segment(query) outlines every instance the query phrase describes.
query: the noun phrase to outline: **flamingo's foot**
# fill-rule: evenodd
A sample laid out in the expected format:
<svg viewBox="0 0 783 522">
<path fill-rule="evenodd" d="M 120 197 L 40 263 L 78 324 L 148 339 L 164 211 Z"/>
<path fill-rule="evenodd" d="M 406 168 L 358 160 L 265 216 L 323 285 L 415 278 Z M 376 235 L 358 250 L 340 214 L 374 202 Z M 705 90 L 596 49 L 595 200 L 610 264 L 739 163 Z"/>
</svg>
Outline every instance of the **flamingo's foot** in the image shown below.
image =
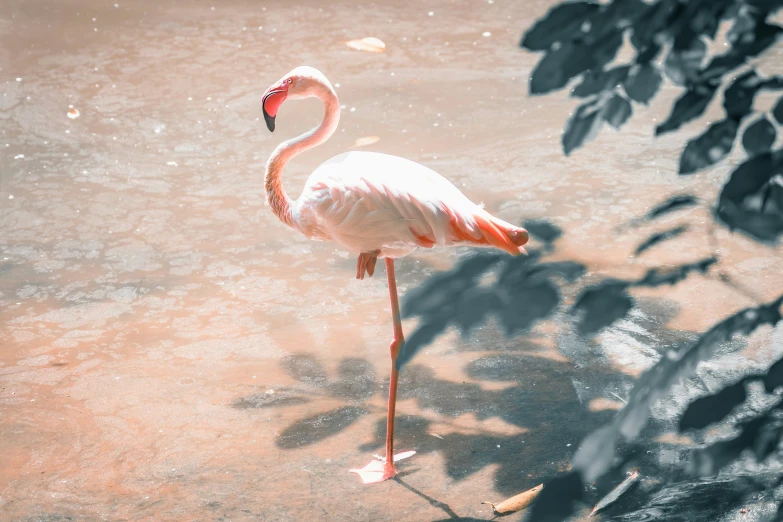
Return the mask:
<svg viewBox="0 0 783 522">
<path fill-rule="evenodd" d="M 382 459 L 372 461 L 360 469 L 350 469 L 349 472 L 356 473 L 360 476 L 364 484 L 370 484 L 382 482 L 396 476 L 397 471 L 393 463 L 386 462 L 386 459 Z M 402 459 L 407 458 L 415 454 L 415 451 L 409 451 L 395 455 L 393 461 L 397 462 Z"/>
<path fill-rule="evenodd" d="M 358 474 L 364 484 L 370 484 L 382 482 L 395 476 L 397 472 L 393 464 L 388 464 L 384 462 L 376 460 L 373 460 L 361 469 L 351 469 L 350 472 Z"/>
</svg>

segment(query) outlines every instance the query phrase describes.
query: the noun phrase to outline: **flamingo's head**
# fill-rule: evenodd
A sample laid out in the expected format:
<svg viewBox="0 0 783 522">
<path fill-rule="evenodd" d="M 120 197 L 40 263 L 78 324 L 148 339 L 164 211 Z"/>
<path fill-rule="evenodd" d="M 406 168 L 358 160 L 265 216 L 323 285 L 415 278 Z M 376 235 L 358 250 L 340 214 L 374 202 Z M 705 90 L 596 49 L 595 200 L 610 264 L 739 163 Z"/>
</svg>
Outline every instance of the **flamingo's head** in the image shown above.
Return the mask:
<svg viewBox="0 0 783 522">
<path fill-rule="evenodd" d="M 295 99 L 318 96 L 318 91 L 325 89 L 333 91 L 332 86 L 323 74 L 315 68 L 307 66 L 300 66 L 285 75 L 277 82 L 267 89 L 263 96 L 262 107 L 265 120 L 269 131 L 275 131 L 275 118 L 280 105 L 287 99 Z"/>
</svg>

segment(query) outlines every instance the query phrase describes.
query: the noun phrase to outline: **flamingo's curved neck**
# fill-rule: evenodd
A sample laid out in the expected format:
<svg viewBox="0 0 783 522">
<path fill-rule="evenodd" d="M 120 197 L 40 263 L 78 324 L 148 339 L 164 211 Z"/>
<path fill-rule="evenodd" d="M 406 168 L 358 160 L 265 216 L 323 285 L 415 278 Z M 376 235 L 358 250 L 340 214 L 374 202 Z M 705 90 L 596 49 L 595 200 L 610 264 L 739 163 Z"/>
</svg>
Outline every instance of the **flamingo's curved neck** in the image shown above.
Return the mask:
<svg viewBox="0 0 783 522">
<path fill-rule="evenodd" d="M 288 197 L 283 187 L 281 178 L 283 169 L 289 160 L 298 154 L 306 150 L 319 145 L 327 140 L 335 131 L 339 122 L 340 112 L 339 101 L 331 85 L 322 82 L 313 94 L 323 102 L 325 107 L 325 115 L 320 125 L 304 134 L 296 138 L 283 142 L 273 151 L 266 165 L 265 182 L 267 201 L 275 215 L 285 224 L 294 227 L 294 221 L 291 210 L 294 201 Z"/>
</svg>

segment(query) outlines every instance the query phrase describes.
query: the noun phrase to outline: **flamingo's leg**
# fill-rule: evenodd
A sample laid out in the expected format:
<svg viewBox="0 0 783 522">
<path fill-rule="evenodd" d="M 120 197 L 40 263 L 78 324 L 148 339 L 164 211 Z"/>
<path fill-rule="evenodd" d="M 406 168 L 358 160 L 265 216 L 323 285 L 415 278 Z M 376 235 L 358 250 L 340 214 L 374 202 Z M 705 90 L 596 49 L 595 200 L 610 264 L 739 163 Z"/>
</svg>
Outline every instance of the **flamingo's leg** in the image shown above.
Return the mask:
<svg viewBox="0 0 783 522">
<path fill-rule="evenodd" d="M 365 484 L 381 482 L 393 477 L 397 474 L 394 462 L 413 455 L 413 451 L 407 452 L 394 456 L 393 447 L 396 400 L 399 373 L 396 366 L 396 361 L 404 341 L 401 323 L 393 258 L 386 258 L 386 266 L 394 329 L 393 338 L 390 345 L 391 365 L 387 417 L 386 456 L 384 460 L 371 462 L 363 468 L 349 470 L 359 474 Z"/>
</svg>

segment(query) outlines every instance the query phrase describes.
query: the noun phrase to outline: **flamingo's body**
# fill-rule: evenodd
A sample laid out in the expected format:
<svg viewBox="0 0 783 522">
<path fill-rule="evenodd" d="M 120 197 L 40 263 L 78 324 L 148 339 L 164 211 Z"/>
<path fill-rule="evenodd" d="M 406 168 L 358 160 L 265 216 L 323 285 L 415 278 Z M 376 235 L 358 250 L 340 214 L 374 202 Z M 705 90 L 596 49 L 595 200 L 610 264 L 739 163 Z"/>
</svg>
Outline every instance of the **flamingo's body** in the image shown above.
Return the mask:
<svg viewBox="0 0 783 522">
<path fill-rule="evenodd" d="M 308 180 L 302 194 L 291 211 L 298 229 L 307 237 L 336 241 L 357 254 L 377 252 L 378 257 L 403 258 L 418 247 L 448 246 L 457 244 L 492 245 L 518 253 L 520 248 L 503 231 L 517 228 L 493 217 L 471 201 L 447 180 L 427 167 L 403 158 L 379 153 L 354 151 L 334 157 L 317 168 Z"/>
<path fill-rule="evenodd" d="M 403 341 L 396 287 L 393 259 L 407 255 L 417 248 L 464 244 L 500 248 L 514 255 L 522 253 L 529 236 L 526 231 L 493 216 L 471 201 L 450 182 L 427 167 L 403 158 L 379 153 L 354 151 L 339 155 L 320 165 L 309 178 L 299 199 L 292 201 L 282 189 L 281 174 L 286 162 L 300 152 L 326 141 L 336 129 L 339 118 L 339 103 L 331 85 L 322 73 L 310 67 L 297 67 L 267 90 L 263 99 L 263 111 L 269 130 L 273 131 L 277 110 L 284 100 L 314 96 L 324 101 L 326 113 L 321 125 L 304 135 L 280 144 L 272 154 L 267 165 L 265 181 L 268 202 L 279 219 L 311 239 L 335 241 L 358 255 L 357 278 L 373 274 L 377 258 L 386 258 L 386 263 L 394 326 L 394 336 L 390 348 L 392 360 L 387 431 L 386 458 L 384 462 L 373 462 L 357 471 L 365 483 L 380 482 L 397 474 L 392 460 L 394 413 L 398 373 L 395 362 Z"/>
</svg>

